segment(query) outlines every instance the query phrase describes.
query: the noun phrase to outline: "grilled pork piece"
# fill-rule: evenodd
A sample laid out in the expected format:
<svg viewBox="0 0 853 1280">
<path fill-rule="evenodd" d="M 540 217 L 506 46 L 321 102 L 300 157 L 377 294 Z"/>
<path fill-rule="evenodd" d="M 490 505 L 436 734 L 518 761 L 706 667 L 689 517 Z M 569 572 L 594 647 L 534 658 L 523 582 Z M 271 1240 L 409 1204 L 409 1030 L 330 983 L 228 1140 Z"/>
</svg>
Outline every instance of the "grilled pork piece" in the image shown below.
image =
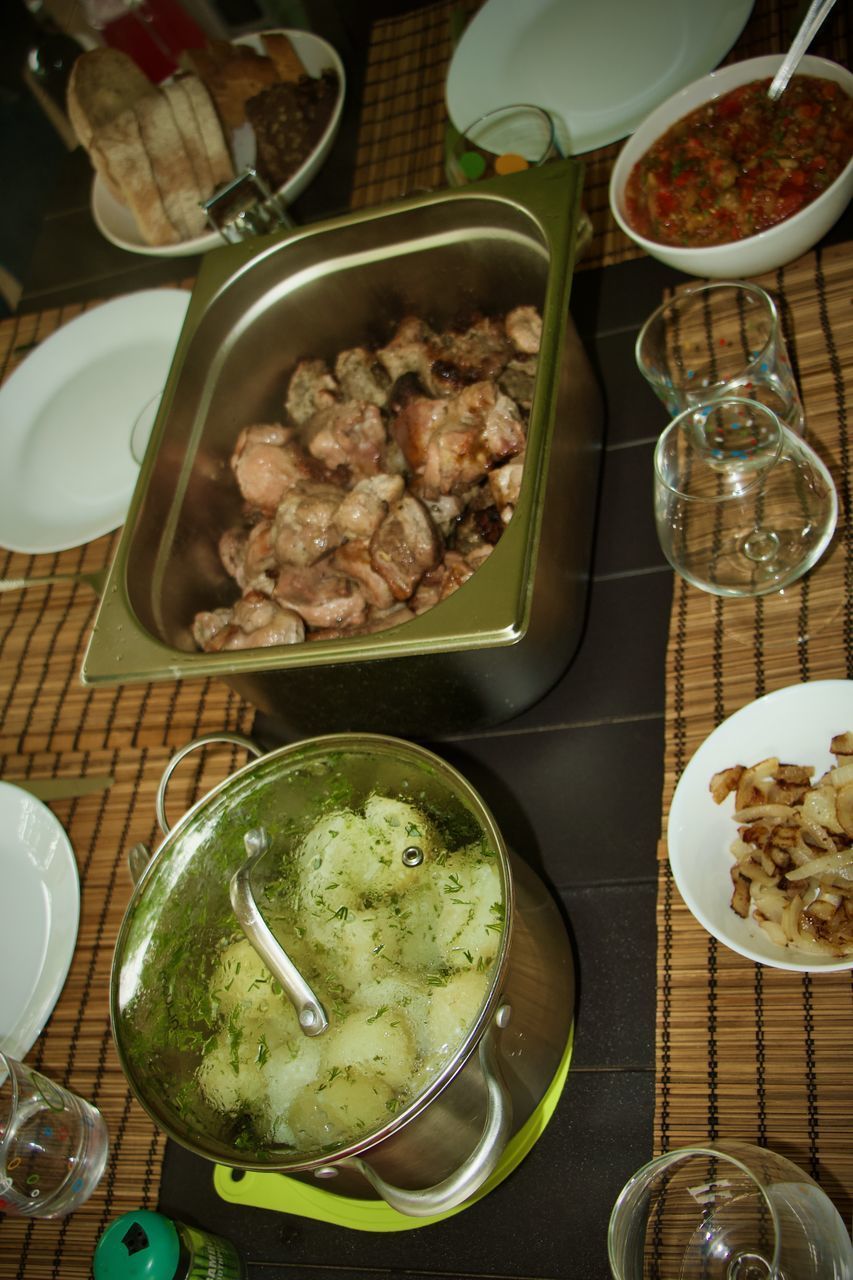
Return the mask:
<svg viewBox="0 0 853 1280">
<path fill-rule="evenodd" d="M 311 455 L 332 470 L 345 466 L 353 478 L 375 475 L 382 470 L 383 456 L 387 438 L 385 424 L 378 407 L 370 402 L 358 400 L 345 400 L 320 409 L 304 424 L 302 437 Z"/>
<path fill-rule="evenodd" d="M 275 555 L 281 565 L 311 566 L 342 541 L 342 535 L 335 521 L 343 496 L 342 490 L 332 485 L 315 483 L 299 482 L 287 493 L 279 505 L 272 523 L 271 540 Z"/>
<path fill-rule="evenodd" d="M 377 359 L 374 353 L 362 346 L 340 352 L 335 362 L 334 373 L 344 396 L 349 399 L 366 401 L 382 408 L 386 406 L 391 383 L 391 379 L 387 371 Z"/>
<path fill-rule="evenodd" d="M 259 591 L 248 591 L 234 606 L 196 615 L 193 632 L 197 644 L 206 651 L 213 652 L 287 644 L 300 643 L 305 639 L 305 624 L 299 614 L 278 604 Z"/>
<path fill-rule="evenodd" d="M 296 367 L 289 381 L 285 405 L 287 413 L 292 422 L 300 426 L 307 422 L 320 409 L 328 407 L 338 399 L 340 390 L 325 361 L 318 359 L 302 360 Z"/>
<path fill-rule="evenodd" d="M 370 555 L 374 568 L 386 580 L 395 599 L 404 602 L 410 597 L 423 576 L 439 562 L 442 549 L 440 538 L 423 503 L 407 492 L 389 511 L 370 540 Z"/>
<path fill-rule="evenodd" d="M 336 524 L 345 538 L 370 538 L 378 527 L 387 512 L 389 505 L 398 501 L 405 490 L 405 481 L 402 475 L 396 474 L 379 473 L 379 474 L 359 480 L 343 499 L 335 517 Z"/>
<path fill-rule="evenodd" d="M 267 515 L 273 515 L 284 496 L 295 483 L 320 478 L 324 473 L 322 466 L 308 455 L 295 439 L 293 429 L 276 424 L 257 424 L 244 428 L 240 433 L 230 462 L 241 493 L 248 505 Z"/>
<path fill-rule="evenodd" d="M 407 317 L 401 323 L 391 341 L 378 352 L 378 357 L 394 381 L 406 374 L 415 374 L 429 394 L 438 397 L 452 395 L 465 385 L 497 377 L 514 352 L 501 322 L 483 317 L 464 330 L 447 332 L 439 335 L 417 317 Z"/>
<path fill-rule="evenodd" d="M 539 353 L 542 331 L 542 321 L 541 316 L 535 307 L 527 305 L 517 307 L 509 312 L 505 319 L 505 330 L 510 340 L 517 351 L 527 355 L 534 355 Z"/>
<path fill-rule="evenodd" d="M 273 591 L 274 598 L 282 605 L 297 612 L 309 627 L 350 627 L 362 625 L 367 615 L 367 603 L 363 593 L 353 579 L 335 571 L 329 560 L 322 560 L 308 567 L 286 566 L 282 568 Z"/>
</svg>

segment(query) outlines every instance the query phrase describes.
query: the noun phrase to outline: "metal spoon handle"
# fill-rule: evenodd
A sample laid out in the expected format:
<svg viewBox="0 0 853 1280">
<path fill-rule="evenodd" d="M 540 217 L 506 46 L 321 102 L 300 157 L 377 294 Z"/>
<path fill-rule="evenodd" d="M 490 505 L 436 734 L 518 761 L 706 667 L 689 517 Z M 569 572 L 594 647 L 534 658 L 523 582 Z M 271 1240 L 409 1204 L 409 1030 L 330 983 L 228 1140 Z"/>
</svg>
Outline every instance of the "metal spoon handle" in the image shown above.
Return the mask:
<svg viewBox="0 0 853 1280">
<path fill-rule="evenodd" d="M 812 0 L 799 30 L 768 91 L 768 97 L 773 101 L 777 100 L 785 90 L 801 59 L 825 19 L 833 7 L 835 0 Z"/>
</svg>

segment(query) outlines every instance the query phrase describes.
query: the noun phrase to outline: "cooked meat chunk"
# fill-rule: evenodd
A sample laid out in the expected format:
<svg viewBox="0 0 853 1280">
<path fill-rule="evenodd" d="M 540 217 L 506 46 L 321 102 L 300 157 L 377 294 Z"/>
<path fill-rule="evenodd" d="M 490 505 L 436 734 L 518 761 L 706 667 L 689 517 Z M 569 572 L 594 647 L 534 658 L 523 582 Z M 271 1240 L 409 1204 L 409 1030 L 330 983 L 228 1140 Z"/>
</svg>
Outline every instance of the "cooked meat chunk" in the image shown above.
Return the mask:
<svg viewBox="0 0 853 1280">
<path fill-rule="evenodd" d="M 305 629 L 301 616 L 289 609 L 283 608 L 261 592 L 249 591 L 230 609 L 221 609 L 208 613 L 199 613 L 194 621 L 193 634 L 200 647 L 209 652 L 298 643 L 304 641 Z"/>
<path fill-rule="evenodd" d="M 412 489 L 415 494 L 425 505 L 432 519 L 445 541 L 451 537 L 457 523 L 465 508 L 465 497 L 457 494 L 440 494 L 434 497 L 426 495 L 420 490 L 420 486 L 413 485 Z"/>
<path fill-rule="evenodd" d="M 296 425 L 301 426 L 320 410 L 333 404 L 339 398 L 339 388 L 325 361 L 318 359 L 308 359 L 300 362 L 296 367 L 289 381 L 285 405 L 289 417 Z"/>
<path fill-rule="evenodd" d="M 425 396 L 414 396 L 407 399 L 392 421 L 390 429 L 402 452 L 408 466 L 414 472 L 422 472 L 425 465 L 430 441 L 434 433 L 447 419 L 449 402 Z"/>
<path fill-rule="evenodd" d="M 427 495 L 460 493 L 485 476 L 489 470 L 524 450 L 526 442 L 524 426 L 514 402 L 496 390 L 492 382 L 479 382 L 464 390 L 449 403 L 446 417 L 429 438 L 422 474 L 423 493 Z"/>
<path fill-rule="evenodd" d="M 495 504 L 505 524 L 518 501 L 524 466 L 524 454 L 522 453 L 503 465 L 491 471 L 488 476 L 488 483 Z"/>
<path fill-rule="evenodd" d="M 366 621 L 359 626 L 351 628 L 332 628 L 316 629 L 310 632 L 306 638 L 311 641 L 338 639 L 374 633 L 390 629 L 412 620 L 417 615 L 405 604 L 395 604 L 392 608 L 385 610 L 370 610 Z"/>
<path fill-rule="evenodd" d="M 317 478 L 322 472 L 321 466 L 306 453 L 294 438 L 293 430 L 276 424 L 268 425 L 259 424 L 244 428 L 239 437 L 230 463 L 242 496 L 249 505 L 267 515 L 272 515 L 289 489 L 297 482 Z"/>
<path fill-rule="evenodd" d="M 455 383 L 458 388 L 469 383 L 493 379 L 498 376 L 513 353 L 504 326 L 500 321 L 490 318 L 480 318 L 463 331 L 450 333 L 444 336 L 439 363 L 450 368 L 433 371 L 433 381 L 440 377 L 446 382 Z"/>
<path fill-rule="evenodd" d="M 499 388 L 528 413 L 532 404 L 536 371 L 538 361 L 536 356 L 528 355 L 514 358 L 508 362 L 497 381 Z"/>
<path fill-rule="evenodd" d="M 438 564 L 442 549 L 440 537 L 426 509 L 418 499 L 407 493 L 389 511 L 370 540 L 370 556 L 375 569 L 387 582 L 395 599 L 402 601 L 410 597 L 423 575 Z"/>
<path fill-rule="evenodd" d="M 358 347 L 340 352 L 336 360 L 334 372 L 345 398 L 369 402 L 381 408 L 386 406 L 391 385 L 391 379 L 388 372 L 378 360 L 373 352 L 364 347 Z"/>
<path fill-rule="evenodd" d="M 537 355 L 540 348 L 542 329 L 541 315 L 534 306 L 524 305 L 511 310 L 507 315 L 505 321 L 506 332 L 517 351 L 526 355 Z"/>
<path fill-rule="evenodd" d="M 382 473 L 358 481 L 342 500 L 335 519 L 338 527 L 343 535 L 350 538 L 369 538 L 376 530 L 387 512 L 389 505 L 398 501 L 405 489 L 405 479 L 400 475 Z"/>
<path fill-rule="evenodd" d="M 341 490 L 330 484 L 303 483 L 294 486 L 284 497 L 277 510 L 272 524 L 271 537 L 276 558 L 280 564 L 306 566 L 313 564 L 342 541 L 342 535 L 335 520 L 343 495 Z"/>
<path fill-rule="evenodd" d="M 366 618 L 367 606 L 364 595 L 353 579 L 335 571 L 328 561 L 321 561 L 309 567 L 284 566 L 273 589 L 274 598 L 281 604 L 298 613 L 310 627 L 351 627 L 360 625 Z"/>
<path fill-rule="evenodd" d="M 463 330 L 446 332 L 439 335 L 417 317 L 406 317 L 389 343 L 377 355 L 393 380 L 408 374 L 415 374 L 429 394 L 437 397 L 453 395 L 462 387 L 471 383 L 497 377 L 514 352 L 501 322 L 488 318 L 481 318 Z"/>
<path fill-rule="evenodd" d="M 271 520 L 264 518 L 253 525 L 225 531 L 219 542 L 219 551 L 224 567 L 242 589 L 255 588 L 269 592 L 271 581 L 268 575 L 270 570 L 274 579 L 277 562 L 271 538 Z"/>
<path fill-rule="evenodd" d="M 342 544 L 333 553 L 329 561 L 332 567 L 356 581 L 359 585 L 369 605 L 383 609 L 388 609 L 394 605 L 395 599 L 386 580 L 374 567 L 370 553 L 370 545 L 368 539 L 355 539 Z"/>
<path fill-rule="evenodd" d="M 375 475 L 382 469 L 383 453 L 387 438 L 384 420 L 377 406 L 366 401 L 346 400 L 318 410 L 305 424 L 303 438 L 311 455 L 322 462 L 331 470 L 345 466 L 354 478 Z"/>
<path fill-rule="evenodd" d="M 438 336 L 425 322 L 415 316 L 408 316 L 401 321 L 391 341 L 377 352 L 377 357 L 393 382 L 410 373 L 417 375 L 427 389 L 432 363 L 438 352 Z"/>
</svg>

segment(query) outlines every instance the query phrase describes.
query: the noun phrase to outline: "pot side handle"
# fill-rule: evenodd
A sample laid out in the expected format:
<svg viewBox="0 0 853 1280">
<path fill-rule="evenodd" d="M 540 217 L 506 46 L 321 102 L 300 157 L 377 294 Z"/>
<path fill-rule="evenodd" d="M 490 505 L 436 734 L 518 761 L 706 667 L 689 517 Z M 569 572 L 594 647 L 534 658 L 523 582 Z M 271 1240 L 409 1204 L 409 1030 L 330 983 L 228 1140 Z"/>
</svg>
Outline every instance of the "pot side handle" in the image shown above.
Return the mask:
<svg viewBox="0 0 853 1280">
<path fill-rule="evenodd" d="M 479 1059 L 487 1091 L 487 1110 L 483 1131 L 474 1149 L 457 1170 L 442 1182 L 421 1190 L 411 1190 L 398 1187 L 384 1180 L 363 1157 L 344 1157 L 332 1167 L 344 1166 L 359 1171 L 389 1205 L 406 1216 L 429 1217 L 445 1213 L 462 1205 L 480 1189 L 498 1165 L 510 1136 L 513 1111 L 511 1095 L 501 1072 L 497 1043 L 498 1031 L 509 1023 L 511 1010 L 509 1005 L 501 1005 L 479 1045 Z"/>
<path fill-rule="evenodd" d="M 265 753 L 253 740 L 238 734 L 227 732 L 222 732 L 202 736 L 185 745 L 174 754 L 166 766 L 161 777 L 156 794 L 155 807 L 158 824 L 164 836 L 169 836 L 171 829 L 165 813 L 165 798 L 169 782 L 177 766 L 188 754 L 207 745 L 215 743 L 226 743 L 242 747 L 257 759 Z"/>
</svg>

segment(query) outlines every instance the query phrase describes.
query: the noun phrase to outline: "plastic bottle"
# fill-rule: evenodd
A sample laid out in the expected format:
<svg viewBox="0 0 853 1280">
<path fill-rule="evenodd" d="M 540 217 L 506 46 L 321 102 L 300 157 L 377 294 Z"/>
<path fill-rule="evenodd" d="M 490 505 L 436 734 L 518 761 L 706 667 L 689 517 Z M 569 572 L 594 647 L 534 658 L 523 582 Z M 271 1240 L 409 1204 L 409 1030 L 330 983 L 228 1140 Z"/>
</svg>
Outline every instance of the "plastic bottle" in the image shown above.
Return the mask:
<svg viewBox="0 0 853 1280">
<path fill-rule="evenodd" d="M 102 1235 L 96 1247 L 93 1262 L 94 1280 L 245 1280 L 245 1266 L 234 1245 L 226 1239 L 173 1220 L 159 1213 L 143 1209 L 127 1213 L 116 1219 Z"/>
</svg>

